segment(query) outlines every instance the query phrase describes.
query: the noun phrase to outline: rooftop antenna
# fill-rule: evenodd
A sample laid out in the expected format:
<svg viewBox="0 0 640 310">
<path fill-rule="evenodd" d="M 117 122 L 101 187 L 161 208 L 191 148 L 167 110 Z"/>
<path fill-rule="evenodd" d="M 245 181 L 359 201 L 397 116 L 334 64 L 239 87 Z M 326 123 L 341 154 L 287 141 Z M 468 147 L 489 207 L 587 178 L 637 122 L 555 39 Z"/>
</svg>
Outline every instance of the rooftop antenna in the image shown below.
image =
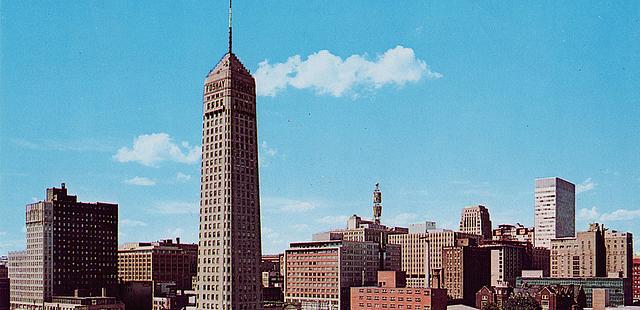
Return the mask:
<svg viewBox="0 0 640 310">
<path fill-rule="evenodd" d="M 229 13 L 228 22 L 229 40 L 228 45 L 230 55 L 232 52 L 232 0 L 229 0 Z"/>
</svg>

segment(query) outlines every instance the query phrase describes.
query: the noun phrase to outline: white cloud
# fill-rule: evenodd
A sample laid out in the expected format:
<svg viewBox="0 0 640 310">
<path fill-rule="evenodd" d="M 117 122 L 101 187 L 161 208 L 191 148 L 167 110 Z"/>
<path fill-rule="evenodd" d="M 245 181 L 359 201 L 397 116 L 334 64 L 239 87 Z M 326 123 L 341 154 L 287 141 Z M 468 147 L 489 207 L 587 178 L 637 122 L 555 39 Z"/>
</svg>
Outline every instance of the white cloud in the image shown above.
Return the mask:
<svg viewBox="0 0 640 310">
<path fill-rule="evenodd" d="M 171 238 L 180 237 L 184 234 L 184 229 L 180 228 L 176 228 L 172 229 L 167 229 L 167 233 Z"/>
<path fill-rule="evenodd" d="M 146 166 L 157 167 L 157 164 L 164 161 L 170 161 L 189 164 L 197 162 L 200 157 L 200 146 L 191 146 L 186 142 L 182 142 L 179 147 L 167 133 L 156 133 L 147 135 L 141 135 L 134 139 L 132 148 L 124 147 L 119 149 L 113 158 L 119 162 L 138 162 Z"/>
<path fill-rule="evenodd" d="M 421 220 L 418 214 L 412 213 L 400 213 L 392 217 L 387 220 L 390 226 L 397 226 L 406 227 L 410 224 L 413 224 L 421 222 Z"/>
<path fill-rule="evenodd" d="M 578 194 L 592 190 L 597 186 L 597 183 L 593 182 L 592 178 L 587 178 L 586 180 L 579 184 L 577 184 L 575 190 L 576 190 L 576 194 Z"/>
<path fill-rule="evenodd" d="M 122 226 L 131 227 L 142 227 L 147 226 L 147 223 L 142 221 L 136 220 L 127 219 L 123 219 L 119 221 Z"/>
<path fill-rule="evenodd" d="M 270 147 L 266 141 L 263 141 L 261 146 L 263 151 L 268 155 L 273 157 L 274 156 L 278 153 L 277 149 Z"/>
<path fill-rule="evenodd" d="M 316 208 L 316 204 L 312 202 L 293 199 L 283 198 L 266 197 L 261 200 L 261 204 L 264 209 L 274 210 L 284 212 L 304 212 L 312 210 Z"/>
<path fill-rule="evenodd" d="M 316 222 L 322 224 L 334 224 L 340 226 L 344 226 L 346 227 L 349 216 L 343 215 L 337 215 L 331 216 L 333 215 L 330 215 L 322 217 L 316 219 Z"/>
<path fill-rule="evenodd" d="M 298 89 L 312 89 L 318 94 L 340 97 L 347 93 L 356 94 L 359 88 L 378 88 L 388 85 L 402 86 L 408 82 L 415 82 L 424 77 L 431 79 L 441 78 L 442 74 L 431 71 L 425 61 L 416 58 L 413 49 L 400 46 L 396 46 L 377 56 L 375 60 L 368 60 L 366 55 L 353 55 L 343 60 L 325 49 L 308 56 L 306 60 L 302 60 L 301 55 L 295 55 L 288 58 L 286 62 L 271 64 L 266 60 L 260 63 L 255 73 L 258 96 L 273 96 L 291 86 Z"/>
<path fill-rule="evenodd" d="M 169 215 L 182 214 L 197 214 L 199 207 L 197 203 L 188 202 L 168 201 L 161 202 L 156 202 L 151 209 L 152 212 L 156 213 Z"/>
<path fill-rule="evenodd" d="M 179 182 L 186 182 L 190 180 L 191 179 L 191 175 L 186 174 L 181 172 L 178 172 L 176 176 L 176 180 Z"/>
<path fill-rule="evenodd" d="M 145 177 L 141 177 L 137 176 L 130 179 L 126 180 L 125 179 L 125 183 L 130 185 L 145 186 L 152 186 L 156 185 L 156 181 L 152 179 Z"/>
<path fill-rule="evenodd" d="M 591 221 L 596 221 L 604 223 L 614 221 L 624 221 L 640 219 L 640 209 L 632 210 L 622 209 L 618 209 L 614 211 L 602 213 L 598 212 L 597 207 L 592 207 L 591 209 L 583 208 L 578 211 L 577 218 L 582 220 Z"/>
</svg>

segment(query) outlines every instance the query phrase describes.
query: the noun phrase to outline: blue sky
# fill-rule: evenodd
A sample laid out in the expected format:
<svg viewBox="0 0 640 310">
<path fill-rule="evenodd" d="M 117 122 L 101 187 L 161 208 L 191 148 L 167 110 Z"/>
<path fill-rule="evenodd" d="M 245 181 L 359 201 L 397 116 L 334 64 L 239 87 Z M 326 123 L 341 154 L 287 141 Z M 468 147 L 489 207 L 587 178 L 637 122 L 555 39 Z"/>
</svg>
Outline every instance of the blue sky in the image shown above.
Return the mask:
<svg viewBox="0 0 640 310">
<path fill-rule="evenodd" d="M 343 219 L 354 213 L 370 216 L 373 185 L 380 181 L 383 192 L 383 222 L 402 225 L 427 219 L 437 221 L 439 227 L 456 228 L 462 206 L 485 203 L 494 223 L 533 223 L 533 184 L 535 177 L 560 176 L 577 184 L 577 228 L 582 230 L 595 219 L 614 229 L 631 231 L 640 239 L 640 2 L 632 1 L 581 3 L 547 1 L 520 3 L 463 1 L 450 2 L 404 1 L 235 1 L 234 6 L 234 51 L 258 79 L 258 100 L 263 241 L 264 253 L 282 251 L 289 242 L 309 239 L 311 233 L 345 225 Z M 0 72 L 0 255 L 24 247 L 24 205 L 44 198 L 45 188 L 65 183 L 83 201 L 109 201 L 120 203 L 120 242 L 147 241 L 179 236 L 195 243 L 198 229 L 199 157 L 202 83 L 207 72 L 227 50 L 227 10 L 225 1 L 98 2 L 4 1 L 1 7 Z"/>
</svg>

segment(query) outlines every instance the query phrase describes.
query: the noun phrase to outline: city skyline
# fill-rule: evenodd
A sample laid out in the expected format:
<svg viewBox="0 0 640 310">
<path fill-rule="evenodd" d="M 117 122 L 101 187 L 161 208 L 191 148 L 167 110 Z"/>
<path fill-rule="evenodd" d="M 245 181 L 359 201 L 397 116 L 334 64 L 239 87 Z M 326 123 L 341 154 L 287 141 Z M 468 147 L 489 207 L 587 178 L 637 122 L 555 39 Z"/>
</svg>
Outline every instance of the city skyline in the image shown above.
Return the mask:
<svg viewBox="0 0 640 310">
<path fill-rule="evenodd" d="M 533 225 L 534 178 L 558 176 L 576 184 L 576 231 L 586 230 L 588 221 L 599 221 L 609 228 L 636 233 L 640 214 L 640 158 L 637 94 L 639 63 L 632 55 L 640 50 L 636 31 L 623 29 L 633 22 L 633 9 L 598 7 L 574 15 L 574 21 L 554 21 L 542 5 L 510 9 L 459 3 L 480 27 L 469 21 L 446 22 L 455 16 L 440 4 L 413 3 L 390 8 L 357 1 L 338 8 L 314 4 L 314 9 L 328 12 L 321 19 L 293 5 L 238 2 L 237 30 L 233 46 L 257 79 L 263 253 L 281 252 L 291 242 L 308 240 L 313 233 L 346 226 L 346 218 L 354 213 L 370 218 L 372 185 L 380 181 L 385 198 L 382 224 L 403 225 L 433 219 L 439 226 L 456 230 L 461 208 L 480 203 L 489 209 L 494 227 L 502 223 Z M 141 4 L 119 2 L 100 4 L 43 4 L 36 9 L 24 3 L 4 4 L 1 75 L 0 192 L 5 198 L 0 226 L 0 255 L 24 248 L 23 217 L 25 204 L 43 199 L 41 189 L 65 182 L 85 201 L 108 201 L 120 204 L 120 243 L 180 237 L 187 242 L 197 242 L 199 160 L 200 86 L 208 68 L 212 68 L 226 48 L 226 12 L 223 4 L 206 4 L 204 9 L 163 2 L 149 10 Z M 346 18 L 356 10 L 378 22 L 376 39 L 366 35 L 370 30 Z M 336 70 L 348 77 L 334 82 L 316 78 Z M 530 14 L 522 23 L 509 15 L 509 9 Z M 262 20 L 256 12 L 275 11 Z M 294 27 L 278 20 L 285 14 Z M 459 44 L 466 38 L 475 50 Z M 410 17 L 396 24 L 394 16 Z M 335 41 L 333 31 L 345 36 Z M 300 15 L 286 15 L 298 8 Z M 570 10 L 555 3 L 557 10 Z"/>
</svg>

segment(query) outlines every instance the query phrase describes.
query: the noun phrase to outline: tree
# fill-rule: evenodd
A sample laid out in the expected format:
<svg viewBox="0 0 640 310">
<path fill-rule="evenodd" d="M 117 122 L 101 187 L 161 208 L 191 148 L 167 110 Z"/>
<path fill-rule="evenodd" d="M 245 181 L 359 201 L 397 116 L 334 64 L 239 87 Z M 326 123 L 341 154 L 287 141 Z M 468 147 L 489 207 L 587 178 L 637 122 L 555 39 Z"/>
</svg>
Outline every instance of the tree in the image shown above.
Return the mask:
<svg viewBox="0 0 640 310">
<path fill-rule="evenodd" d="M 500 309 L 496 304 L 492 303 L 487 303 L 489 304 L 484 305 L 481 310 L 500 310 Z"/>
<path fill-rule="evenodd" d="M 541 310 L 540 306 L 534 298 L 530 296 L 513 296 L 506 300 L 503 306 L 503 310 Z"/>
</svg>

